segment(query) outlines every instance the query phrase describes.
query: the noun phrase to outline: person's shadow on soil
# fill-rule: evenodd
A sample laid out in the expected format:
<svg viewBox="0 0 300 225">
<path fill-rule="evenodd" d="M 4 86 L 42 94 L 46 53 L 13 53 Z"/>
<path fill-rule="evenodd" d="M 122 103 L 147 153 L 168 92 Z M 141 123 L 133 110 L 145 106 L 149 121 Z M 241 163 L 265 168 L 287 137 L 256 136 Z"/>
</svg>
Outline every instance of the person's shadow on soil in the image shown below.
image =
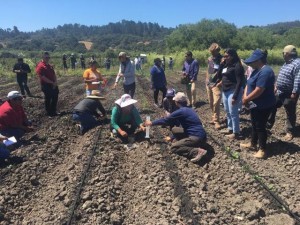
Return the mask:
<svg viewBox="0 0 300 225">
<path fill-rule="evenodd" d="M 5 160 L 1 159 L 0 162 L 0 168 L 4 168 L 10 165 L 17 165 L 23 163 L 25 161 L 24 158 L 25 157 L 14 156 L 10 156 L 9 158 Z"/>
<path fill-rule="evenodd" d="M 207 103 L 203 101 L 199 101 L 195 103 L 195 107 L 198 108 L 199 108 L 204 105 L 207 104 Z"/>
<path fill-rule="evenodd" d="M 267 158 L 273 156 L 279 155 L 283 155 L 287 153 L 291 154 L 295 154 L 295 153 L 300 151 L 300 150 L 299 146 L 291 142 L 275 141 L 273 142 L 272 142 L 267 145 L 268 153 Z"/>
<path fill-rule="evenodd" d="M 300 125 L 298 125 L 295 127 L 294 136 L 295 137 L 300 137 Z"/>
<path fill-rule="evenodd" d="M 29 97 L 32 98 L 44 99 L 44 97 L 40 96 L 36 96 L 33 95 Z"/>
</svg>

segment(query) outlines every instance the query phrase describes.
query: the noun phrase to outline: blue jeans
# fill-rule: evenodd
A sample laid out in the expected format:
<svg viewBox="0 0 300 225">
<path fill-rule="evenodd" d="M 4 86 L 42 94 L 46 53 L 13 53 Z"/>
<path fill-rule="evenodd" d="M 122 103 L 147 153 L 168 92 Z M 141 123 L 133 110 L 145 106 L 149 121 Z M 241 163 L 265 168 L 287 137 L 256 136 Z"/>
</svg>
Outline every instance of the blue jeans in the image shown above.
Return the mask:
<svg viewBox="0 0 300 225">
<path fill-rule="evenodd" d="M 225 112 L 226 110 L 227 118 L 227 127 L 228 129 L 233 131 L 233 133 L 240 133 L 240 129 L 239 124 L 240 123 L 239 112 L 238 110 L 240 106 L 243 90 L 241 89 L 236 100 L 236 102 L 233 106 L 232 103 L 232 99 L 234 92 L 234 90 L 229 90 L 225 92 L 223 90 L 222 95 L 223 101 Z"/>
<path fill-rule="evenodd" d="M 3 159 L 7 159 L 9 157 L 10 153 L 10 152 L 6 147 L 4 144 L 0 143 L 0 160 Z"/>
<path fill-rule="evenodd" d="M 9 128 L 4 130 L 3 131 L 2 129 L 1 134 L 7 137 L 11 137 L 13 136 L 17 139 L 18 143 L 20 139 L 23 135 L 24 137 L 25 131 L 23 129 L 17 128 Z"/>
<path fill-rule="evenodd" d="M 84 133 L 90 129 L 98 125 L 99 123 L 94 117 L 94 116 L 88 113 L 84 112 L 74 112 L 73 115 L 73 120 L 78 121 L 80 122 L 81 126 L 81 132 Z"/>
</svg>

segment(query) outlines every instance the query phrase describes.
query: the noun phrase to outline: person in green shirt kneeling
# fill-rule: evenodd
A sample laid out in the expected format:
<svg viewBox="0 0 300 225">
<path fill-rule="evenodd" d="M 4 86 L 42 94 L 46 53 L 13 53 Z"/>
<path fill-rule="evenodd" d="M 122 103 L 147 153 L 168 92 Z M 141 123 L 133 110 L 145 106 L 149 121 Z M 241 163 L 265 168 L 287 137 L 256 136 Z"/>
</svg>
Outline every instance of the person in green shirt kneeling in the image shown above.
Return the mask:
<svg viewBox="0 0 300 225">
<path fill-rule="evenodd" d="M 137 109 L 134 105 L 137 101 L 137 100 L 132 99 L 130 95 L 129 94 L 125 94 L 121 96 L 121 98 L 115 101 L 116 105 L 114 106 L 112 110 L 111 121 L 111 130 L 113 134 L 121 138 L 122 142 L 127 143 L 128 143 L 128 136 L 133 135 L 137 128 L 138 128 L 143 131 L 145 131 L 145 127 L 143 126 L 143 122 Z"/>
</svg>

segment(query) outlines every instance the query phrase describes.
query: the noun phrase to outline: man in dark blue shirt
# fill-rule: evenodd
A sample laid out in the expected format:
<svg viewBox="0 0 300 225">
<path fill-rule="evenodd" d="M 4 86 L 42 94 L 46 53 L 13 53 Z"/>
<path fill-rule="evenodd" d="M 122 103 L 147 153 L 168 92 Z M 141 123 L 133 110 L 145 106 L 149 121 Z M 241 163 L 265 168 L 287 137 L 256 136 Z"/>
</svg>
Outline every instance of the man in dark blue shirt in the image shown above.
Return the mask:
<svg viewBox="0 0 300 225">
<path fill-rule="evenodd" d="M 172 131 L 174 138 L 178 140 L 172 144 L 171 148 L 172 152 L 181 155 L 191 158 L 191 162 L 198 162 L 208 152 L 204 149 L 206 142 L 206 133 L 199 118 L 199 117 L 195 111 L 187 106 L 187 98 L 184 93 L 178 92 L 173 99 L 179 108 L 179 109 L 175 111 L 165 118 L 160 119 L 152 121 L 146 121 L 145 124 L 146 126 L 165 125 L 171 126 L 177 122 L 180 122 L 181 127 L 173 127 Z M 172 138 L 166 140 L 170 141 Z"/>
<path fill-rule="evenodd" d="M 186 76 L 188 78 L 188 82 L 186 85 L 186 89 L 190 107 L 194 106 L 195 108 L 196 100 L 196 83 L 199 70 L 199 64 L 197 60 L 193 58 L 193 56 L 192 52 L 188 51 L 185 56 L 186 59 L 183 65 L 182 72 L 182 76 Z"/>
<path fill-rule="evenodd" d="M 28 81 L 27 73 L 30 73 L 31 71 L 29 65 L 23 62 L 23 58 L 21 57 L 19 57 L 18 60 L 18 62 L 14 65 L 13 70 L 17 75 L 17 82 L 20 88 L 21 94 L 24 96 L 22 97 L 26 97 L 25 94 L 25 90 L 28 96 L 32 96 L 29 89 L 27 85 L 27 79 Z"/>
</svg>

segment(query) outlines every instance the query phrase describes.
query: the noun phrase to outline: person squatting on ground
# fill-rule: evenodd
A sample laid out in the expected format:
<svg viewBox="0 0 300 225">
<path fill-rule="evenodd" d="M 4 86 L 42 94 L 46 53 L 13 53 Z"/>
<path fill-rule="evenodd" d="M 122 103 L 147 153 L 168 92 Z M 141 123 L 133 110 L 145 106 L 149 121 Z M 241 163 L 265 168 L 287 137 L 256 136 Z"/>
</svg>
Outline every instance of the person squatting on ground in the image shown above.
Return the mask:
<svg viewBox="0 0 300 225">
<path fill-rule="evenodd" d="M 93 92 L 91 91 L 96 90 L 101 91 L 101 80 L 104 84 L 105 83 L 107 82 L 105 78 L 103 78 L 99 70 L 98 69 L 98 65 L 97 61 L 93 60 L 90 60 L 89 64 L 90 66 L 90 68 L 86 69 L 83 74 L 83 78 L 85 83 L 86 89 L 86 96 L 88 96 Z"/>
<path fill-rule="evenodd" d="M 173 138 L 168 137 L 164 140 L 171 141 L 174 137 L 177 141 L 172 143 L 171 147 L 171 151 L 174 153 L 185 156 L 191 159 L 192 162 L 198 162 L 207 152 L 204 148 L 206 144 L 206 133 L 199 118 L 199 117 L 195 111 L 187 106 L 187 98 L 184 93 L 178 92 L 173 99 L 179 108 L 179 109 L 170 114 L 168 117 L 159 119 L 152 121 L 145 121 L 145 126 L 166 125 L 171 126 L 178 122 L 180 123 L 181 127 L 172 127 Z"/>
<path fill-rule="evenodd" d="M 222 56 L 220 53 L 221 48 L 220 47 L 217 43 L 212 43 L 210 47 L 209 46 L 209 50 L 212 56 L 207 59 L 208 66 L 206 74 L 206 87 L 208 98 L 209 103 L 212 111 L 212 119 L 209 123 L 215 125 L 215 129 L 219 129 L 221 128 L 220 123 L 220 106 L 221 100 L 222 86 L 222 82 L 220 82 L 216 85 L 213 81 L 213 79 L 217 73 L 218 69 L 219 69 L 222 58 Z"/>
<path fill-rule="evenodd" d="M 272 128 L 275 122 L 276 113 L 278 108 L 284 106 L 286 113 L 286 135 L 284 138 L 285 141 L 289 141 L 293 139 L 295 130 L 296 120 L 296 114 L 297 102 L 299 97 L 300 89 L 300 58 L 298 58 L 296 47 L 292 45 L 286 45 L 283 50 L 283 58 L 285 62 L 281 68 L 278 75 L 275 89 L 276 97 L 276 105 L 273 109 L 269 118 L 268 123 L 268 128 Z"/>
<path fill-rule="evenodd" d="M 151 81 L 151 88 L 154 92 L 154 104 L 157 108 L 160 107 L 161 109 L 163 100 L 165 98 L 167 89 L 167 84 L 166 77 L 164 71 L 162 67 L 162 63 L 160 58 L 155 58 L 154 61 L 154 66 L 150 69 Z M 158 99 L 159 91 L 161 91 L 163 96 L 162 95 L 162 99 L 161 104 L 158 103 Z"/>
<path fill-rule="evenodd" d="M 82 100 L 74 107 L 72 116 L 73 120 L 80 122 L 79 130 L 79 134 L 82 135 L 90 129 L 102 123 L 100 122 L 102 121 L 96 121 L 95 117 L 99 119 L 102 118 L 106 118 L 106 111 L 103 107 L 100 101 L 104 97 L 100 97 L 100 92 L 96 90 L 93 90 L 90 95 L 89 94 L 86 98 Z M 100 111 L 102 115 L 101 115 L 97 112 Z"/>
<path fill-rule="evenodd" d="M 128 143 L 128 136 L 134 134 L 137 128 L 140 128 L 140 130 L 145 131 L 145 127 L 143 126 L 143 122 L 137 109 L 134 105 L 137 101 L 137 100 L 132 99 L 130 95 L 129 94 L 125 94 L 121 96 L 121 98 L 115 101 L 116 105 L 114 106 L 112 110 L 111 121 L 111 129 L 112 133 L 118 135 L 124 143 Z"/>
<path fill-rule="evenodd" d="M 185 59 L 186 59 L 183 65 L 182 71 L 182 75 L 187 77 L 189 82 L 186 84 L 186 88 L 187 96 L 189 100 L 189 105 L 190 107 L 194 106 L 195 108 L 196 100 L 196 86 L 197 76 L 199 72 L 199 64 L 197 60 L 193 58 L 193 55 L 191 51 L 187 51 L 185 55 Z"/>
<path fill-rule="evenodd" d="M 180 108 L 178 107 L 173 99 L 174 98 L 176 93 L 175 89 L 171 88 L 170 87 L 167 91 L 166 96 L 163 100 L 163 108 L 165 111 L 165 116 L 169 116 L 170 114 Z"/>
<path fill-rule="evenodd" d="M 267 53 L 257 49 L 252 54 L 249 58 L 244 61 L 244 62 L 252 67 L 253 71 L 247 81 L 242 101 L 246 108 L 250 108 L 250 113 L 252 126 L 252 130 L 251 141 L 247 143 L 241 143 L 240 146 L 242 148 L 249 148 L 256 149 L 258 143 L 258 152 L 253 157 L 260 158 L 264 158 L 266 155 L 266 150 L 267 136 L 266 125 L 271 111 L 275 105 L 276 101 L 274 92 L 275 78 L 274 72 L 270 66 L 266 65 L 267 61 Z"/>
<path fill-rule="evenodd" d="M 58 115 L 57 111 L 57 107 L 58 97 L 59 91 L 57 83 L 57 79 L 53 66 L 49 64 L 50 58 L 50 56 L 48 52 L 44 52 L 42 61 L 39 62 L 36 68 L 36 72 L 39 77 L 41 85 L 41 88 L 44 94 L 45 98 L 45 108 L 48 116 L 51 117 Z"/>
<path fill-rule="evenodd" d="M 7 98 L 8 100 L 3 103 L 0 107 L 0 133 L 4 136 L 9 137 L 13 136 L 19 141 L 22 136 L 27 132 L 33 131 L 33 128 L 31 127 L 24 110 L 22 103 L 23 98 L 21 94 L 17 91 L 12 91 L 8 93 Z"/>
<path fill-rule="evenodd" d="M 28 78 L 27 73 L 31 73 L 31 69 L 30 69 L 29 65 L 23 62 L 23 58 L 22 57 L 18 57 L 18 62 L 14 65 L 13 70 L 14 74 L 15 72 L 17 76 L 17 82 L 20 88 L 21 94 L 24 96 L 22 97 L 26 97 L 25 92 L 25 90 L 28 96 L 32 96 L 30 91 L 27 85 Z"/>
<path fill-rule="evenodd" d="M 221 133 L 227 134 L 225 136 L 231 139 L 239 138 L 240 130 L 239 125 L 240 121 L 238 108 L 239 110 L 243 93 L 243 88 L 242 88 L 244 81 L 244 69 L 242 65 L 239 57 L 235 49 L 228 48 L 230 49 L 225 50 L 225 53 L 216 77 L 217 79 L 215 82 L 217 86 L 219 82 L 222 82 L 222 97 L 224 106 L 227 116 L 227 130 Z"/>
<path fill-rule="evenodd" d="M 124 52 L 120 52 L 119 55 L 120 66 L 119 67 L 119 72 L 118 72 L 114 86 L 115 89 L 121 77 L 123 77 L 123 85 L 124 93 L 128 94 L 133 98 L 135 91 L 136 86 L 135 83 L 135 66 L 133 62 L 131 62 L 130 57 Z"/>
</svg>

